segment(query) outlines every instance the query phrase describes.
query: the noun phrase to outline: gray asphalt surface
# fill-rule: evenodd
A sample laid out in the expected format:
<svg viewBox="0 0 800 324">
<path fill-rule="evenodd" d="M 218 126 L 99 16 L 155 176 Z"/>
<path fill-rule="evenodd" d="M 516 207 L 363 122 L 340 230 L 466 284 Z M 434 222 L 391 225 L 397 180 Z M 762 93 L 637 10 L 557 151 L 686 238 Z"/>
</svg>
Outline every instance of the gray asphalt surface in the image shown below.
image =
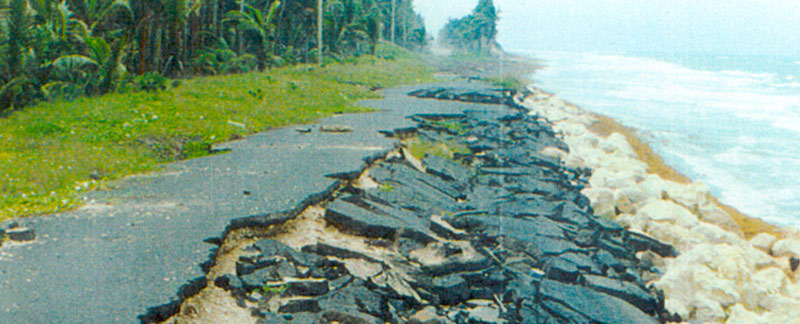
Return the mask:
<svg viewBox="0 0 800 324">
<path fill-rule="evenodd" d="M 468 109 L 498 109 L 492 106 L 411 98 L 404 94 L 422 86 L 408 86 L 383 91 L 385 99 L 364 101 L 362 105 L 378 109 L 382 112 L 334 116 L 308 126 L 314 130 L 307 134 L 298 133 L 293 126 L 272 130 L 218 146 L 230 148 L 230 153 L 168 164 L 162 172 L 123 179 L 116 190 L 88 194 L 97 201 L 89 206 L 72 212 L 19 220 L 21 224 L 36 229 L 37 241 L 22 245 L 6 245 L 0 249 L 0 323 L 139 323 L 137 317 L 152 307 L 176 300 L 177 289 L 190 280 L 204 275 L 199 264 L 207 260 L 212 246 L 202 241 L 207 238 L 219 236 L 231 219 L 262 213 L 279 212 L 295 208 L 310 195 L 325 191 L 336 183 L 324 175 L 358 170 L 364 166 L 364 159 L 394 148 L 394 140 L 386 138 L 378 132 L 413 125 L 404 117 L 416 113 L 456 113 Z M 340 134 L 319 132 L 320 125 L 352 126 L 355 132 Z"/>
</svg>

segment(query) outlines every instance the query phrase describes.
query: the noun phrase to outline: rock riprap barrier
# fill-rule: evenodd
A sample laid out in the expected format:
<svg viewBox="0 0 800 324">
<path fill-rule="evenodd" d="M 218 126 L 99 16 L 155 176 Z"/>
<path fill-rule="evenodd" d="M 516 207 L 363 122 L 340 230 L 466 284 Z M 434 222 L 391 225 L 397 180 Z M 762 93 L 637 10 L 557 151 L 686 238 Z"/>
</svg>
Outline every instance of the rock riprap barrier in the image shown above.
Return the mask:
<svg viewBox="0 0 800 324">
<path fill-rule="evenodd" d="M 451 115 L 416 115 L 409 117 L 418 124 L 414 129 L 399 129 L 386 134 L 404 138 L 398 150 L 373 162 L 359 175 L 350 175 L 348 181 L 329 198 L 296 218 L 279 216 L 283 223 L 269 222 L 270 235 L 244 238 L 239 248 L 222 246 L 225 251 L 239 250 L 225 270 L 210 277 L 213 289 L 224 289 L 242 307 L 248 307 L 259 323 L 658 323 L 675 319 L 665 312 L 663 295 L 646 283 L 659 278 L 661 271 L 653 264 L 635 257 L 638 252 L 667 257 L 677 256 L 674 247 L 626 229 L 611 220 L 593 215 L 590 199 L 580 193 L 591 174 L 588 169 L 571 168 L 541 151 L 569 149 L 543 120 L 518 110 L 495 110 L 473 110 Z M 510 103 L 504 94 L 432 88 L 411 93 L 418 96 L 488 103 Z M 221 260 L 215 267 L 226 268 Z"/>
<path fill-rule="evenodd" d="M 648 165 L 641 161 L 623 135 L 616 133 L 602 137 L 589 130 L 597 120 L 594 116 L 548 93 L 533 89 L 521 105 L 538 115 L 554 121 L 553 128 L 569 145 L 570 151 L 549 151 L 573 168 L 590 168 L 594 171 L 589 180 L 590 186 L 581 191 L 589 198 L 596 213 L 616 220 L 631 232 L 644 233 L 676 247 L 680 252 L 679 256 L 666 258 L 646 253 L 638 255 L 664 269 L 664 275 L 652 284 L 665 292 L 666 308 L 690 323 L 800 323 L 800 235 L 787 229 L 782 239 L 764 232 L 746 240 L 739 226 L 728 214 L 711 200 L 709 188 L 701 183 L 681 184 L 662 179 L 659 175 L 649 173 Z"/>
</svg>

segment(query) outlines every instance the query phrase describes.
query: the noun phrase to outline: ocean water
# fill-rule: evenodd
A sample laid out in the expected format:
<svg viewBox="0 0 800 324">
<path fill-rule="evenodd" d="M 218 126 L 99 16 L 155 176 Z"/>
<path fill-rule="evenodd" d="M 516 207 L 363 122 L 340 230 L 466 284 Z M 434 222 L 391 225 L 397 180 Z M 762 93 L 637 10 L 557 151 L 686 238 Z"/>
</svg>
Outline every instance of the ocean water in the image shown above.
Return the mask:
<svg viewBox="0 0 800 324">
<path fill-rule="evenodd" d="M 642 136 L 672 167 L 698 181 L 706 182 L 719 199 L 747 214 L 775 224 L 800 227 L 800 58 L 748 56 L 599 54 L 554 52 L 529 53 L 548 66 L 534 75 L 535 84 L 585 109 L 607 115 L 626 125 L 639 129 Z"/>
</svg>

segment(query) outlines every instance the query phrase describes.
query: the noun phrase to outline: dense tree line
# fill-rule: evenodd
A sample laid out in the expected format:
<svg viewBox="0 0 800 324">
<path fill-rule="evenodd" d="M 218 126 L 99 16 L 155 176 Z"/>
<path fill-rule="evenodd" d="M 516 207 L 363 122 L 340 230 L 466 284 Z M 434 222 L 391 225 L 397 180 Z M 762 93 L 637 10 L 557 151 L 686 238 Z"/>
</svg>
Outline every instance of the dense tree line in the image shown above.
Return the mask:
<svg viewBox="0 0 800 324">
<path fill-rule="evenodd" d="M 410 0 L 323 0 L 323 45 L 317 44 L 317 0 L 0 0 L 0 112 L 50 98 L 97 94 L 156 86 L 167 77 L 232 73 L 305 62 L 313 62 L 320 48 L 327 57 L 337 59 L 349 56 L 374 53 L 376 43 L 381 39 L 390 40 L 393 35 L 395 43 L 410 48 L 422 46 L 426 37 L 422 18 L 414 12 Z M 394 24 L 390 18 L 394 12 Z"/>
<path fill-rule="evenodd" d="M 471 14 L 459 19 L 453 19 L 449 20 L 440 33 L 440 38 L 444 43 L 454 47 L 468 50 L 480 53 L 488 53 L 492 48 L 497 47 L 496 39 L 497 31 L 497 11 L 492 0 L 481 0 L 473 10 Z"/>
</svg>

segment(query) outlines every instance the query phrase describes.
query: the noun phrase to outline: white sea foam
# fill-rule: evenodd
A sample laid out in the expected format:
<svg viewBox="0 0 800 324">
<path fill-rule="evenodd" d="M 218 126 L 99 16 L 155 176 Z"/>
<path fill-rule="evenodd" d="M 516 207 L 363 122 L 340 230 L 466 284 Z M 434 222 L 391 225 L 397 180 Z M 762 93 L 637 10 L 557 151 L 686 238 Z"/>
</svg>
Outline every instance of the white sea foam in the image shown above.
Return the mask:
<svg viewBox="0 0 800 324">
<path fill-rule="evenodd" d="M 722 200 L 750 214 L 783 224 L 800 224 L 800 185 L 794 182 L 800 178 L 800 92 L 797 71 L 770 71 L 750 72 L 733 65 L 721 70 L 690 68 L 677 63 L 656 59 L 615 55 L 548 52 L 536 55 L 546 60 L 548 67 L 535 75 L 541 86 L 582 107 L 608 115 L 628 125 L 647 130 L 653 137 L 657 150 L 665 152 L 668 161 L 682 161 L 683 165 L 675 165 L 680 171 L 702 177 L 703 181 L 715 187 Z M 800 62 L 786 61 L 786 67 Z"/>
</svg>

